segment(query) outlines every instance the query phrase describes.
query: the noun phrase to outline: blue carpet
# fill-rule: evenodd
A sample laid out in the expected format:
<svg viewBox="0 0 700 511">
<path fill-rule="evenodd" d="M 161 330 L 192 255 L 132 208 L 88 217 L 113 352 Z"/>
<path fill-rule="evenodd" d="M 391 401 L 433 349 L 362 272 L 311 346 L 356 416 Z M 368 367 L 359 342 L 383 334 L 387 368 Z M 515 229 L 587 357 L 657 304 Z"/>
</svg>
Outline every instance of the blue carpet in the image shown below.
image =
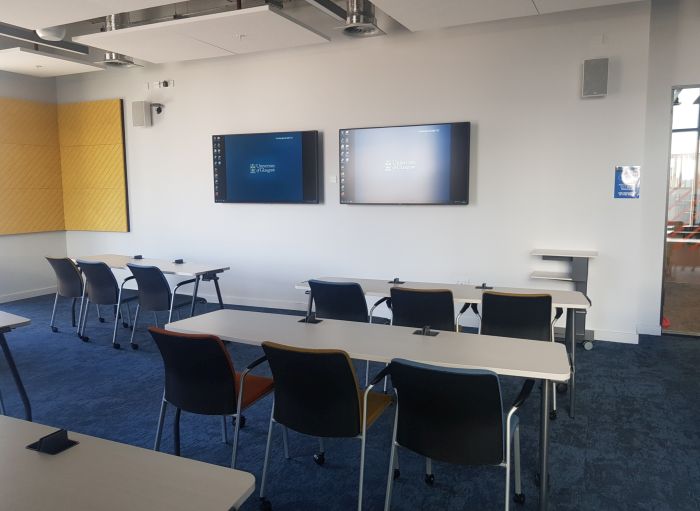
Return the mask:
<svg viewBox="0 0 700 511">
<path fill-rule="evenodd" d="M 560 395 L 560 417 L 551 423 L 551 510 L 700 510 L 700 408 L 697 401 L 700 394 L 700 340 L 676 337 L 643 337 L 639 346 L 598 342 L 590 353 L 578 348 L 578 407 L 575 421 L 564 413 L 569 400 Z M 137 332 L 140 351 L 111 349 L 111 323 L 98 324 L 92 308 L 88 323 L 89 344 L 81 342 L 70 327 L 69 301 L 61 301 L 57 315 L 60 332 L 52 333 L 48 327 L 53 295 L 2 304 L 0 309 L 32 318 L 33 324 L 6 335 L 30 397 L 37 422 L 151 449 L 162 394 L 163 364 L 143 325 Z M 275 510 L 352 510 L 356 504 L 360 441 L 348 439 L 326 441 L 326 465 L 320 468 L 311 460 L 318 441 L 290 432 L 291 461 L 283 458 L 281 432 L 277 431 L 273 441 L 268 495 Z M 505 471 L 497 467 L 475 468 L 435 464 L 436 485 L 429 487 L 423 483 L 423 459 L 401 450 L 401 477 L 394 486 L 393 509 L 502 510 Z M 230 463 L 231 448 L 221 442 L 221 418 L 182 414 L 182 456 L 226 466 Z M 382 510 L 393 414 L 387 413 L 369 430 L 364 501 L 366 510 Z M 511 509 L 537 510 L 538 492 L 535 483 L 538 449 L 539 393 L 535 391 L 521 413 L 524 503 Z M 246 412 L 247 424 L 241 432 L 238 467 L 260 477 L 271 402 L 269 397 Z M 0 383 L 10 415 L 22 417 L 24 412 L 4 362 L 0 359 Z M 230 348 L 239 369 L 261 354 L 257 348 L 233 344 Z M 506 403 L 510 403 L 519 390 L 520 381 L 505 378 Z M 171 409 L 164 434 L 163 450 L 172 452 Z M 128 344 L 128 331 L 120 327 L 118 334 L 123 347 Z M 257 494 L 242 509 L 258 509 Z"/>
</svg>

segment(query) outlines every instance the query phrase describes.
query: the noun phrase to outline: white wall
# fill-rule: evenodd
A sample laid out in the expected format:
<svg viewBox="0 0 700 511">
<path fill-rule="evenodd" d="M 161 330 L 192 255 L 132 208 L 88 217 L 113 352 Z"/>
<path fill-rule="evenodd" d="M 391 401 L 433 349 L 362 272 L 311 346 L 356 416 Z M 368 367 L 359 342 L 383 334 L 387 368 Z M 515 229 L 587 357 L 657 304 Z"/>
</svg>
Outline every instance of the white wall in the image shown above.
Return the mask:
<svg viewBox="0 0 700 511">
<path fill-rule="evenodd" d="M 679 85 L 700 85 L 700 3 L 696 0 L 659 0 L 653 2 L 650 29 L 650 47 L 645 146 L 645 167 L 642 186 L 651 193 L 645 193 L 642 202 L 642 215 L 640 225 L 642 236 L 639 257 L 646 271 L 640 274 L 639 328 L 642 333 L 660 333 L 659 314 L 661 303 L 662 270 L 667 190 L 670 148 L 672 88 Z"/>
<path fill-rule="evenodd" d="M 55 291 L 55 276 L 43 256 L 66 256 L 66 234 L 62 232 L 44 233 L 0 236 L 0 302 L 19 299 Z M 54 79 L 40 79 L 0 71 L 0 97 L 49 102 L 56 102 L 56 88 Z"/>
<path fill-rule="evenodd" d="M 221 284 L 228 302 L 303 308 L 304 294 L 293 289 L 294 282 L 313 276 L 336 275 L 479 283 L 516 286 L 556 286 L 528 279 L 529 272 L 545 264 L 528 254 L 533 247 L 597 249 L 601 256 L 591 264 L 589 293 L 594 303 L 588 323 L 602 340 L 636 341 L 640 275 L 648 271 L 639 255 L 643 201 L 612 200 L 614 165 L 643 163 L 649 24 L 649 4 L 641 3 L 476 25 L 435 32 L 368 39 L 294 50 L 61 78 L 57 82 L 59 102 L 121 97 L 127 101 L 127 160 L 132 233 L 124 234 L 68 232 L 67 245 L 69 255 L 112 252 L 228 263 L 232 267 Z M 338 188 L 329 178 L 337 175 L 338 128 L 463 120 L 473 121 L 471 203 L 465 207 L 340 206 Z M 211 134 L 316 129 L 322 131 L 325 172 L 325 199 L 322 205 L 225 205 L 213 203 Z M 583 101 L 579 96 L 581 60 L 602 55 L 612 58 L 608 97 Z M 130 102 L 145 99 L 163 102 L 167 106 L 152 128 L 131 128 Z M 174 78 L 176 87 L 160 95 L 148 95 L 146 81 Z"/>
</svg>

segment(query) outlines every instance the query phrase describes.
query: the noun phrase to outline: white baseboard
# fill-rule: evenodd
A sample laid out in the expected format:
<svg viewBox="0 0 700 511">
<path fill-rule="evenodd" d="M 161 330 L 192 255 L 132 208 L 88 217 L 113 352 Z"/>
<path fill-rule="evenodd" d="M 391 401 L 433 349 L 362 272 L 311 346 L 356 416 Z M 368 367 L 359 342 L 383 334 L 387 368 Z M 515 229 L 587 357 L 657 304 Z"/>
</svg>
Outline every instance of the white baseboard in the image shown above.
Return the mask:
<svg viewBox="0 0 700 511">
<path fill-rule="evenodd" d="M 56 286 L 51 286 L 45 288 L 23 291 L 2 295 L 0 295 L 0 303 L 3 303 L 12 301 L 25 299 L 48 294 L 56 294 Z"/>
<path fill-rule="evenodd" d="M 596 341 L 605 341 L 622 343 L 633 344 L 639 344 L 639 337 L 637 333 L 619 331 L 603 330 L 596 329 L 594 337 Z"/>
</svg>

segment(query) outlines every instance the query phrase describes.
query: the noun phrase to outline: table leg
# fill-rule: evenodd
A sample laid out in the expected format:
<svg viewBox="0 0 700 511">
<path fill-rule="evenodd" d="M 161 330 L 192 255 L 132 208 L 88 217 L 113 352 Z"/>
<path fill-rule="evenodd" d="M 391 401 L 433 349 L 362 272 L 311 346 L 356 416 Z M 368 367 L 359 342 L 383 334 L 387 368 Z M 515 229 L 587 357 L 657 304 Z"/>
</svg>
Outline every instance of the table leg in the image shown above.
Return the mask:
<svg viewBox="0 0 700 511">
<path fill-rule="evenodd" d="M 568 386 L 569 396 L 569 414 L 572 419 L 575 415 L 575 375 L 576 371 L 575 362 L 576 345 L 575 322 L 576 310 L 571 308 L 567 309 L 566 331 L 566 335 L 571 367 L 571 372 Z"/>
<path fill-rule="evenodd" d="M 197 298 L 198 291 L 199 285 L 201 278 L 201 276 L 197 276 L 195 280 L 194 291 L 193 290 L 191 309 L 190 313 L 190 317 L 194 317 L 195 306 Z"/>
<path fill-rule="evenodd" d="M 552 387 L 551 382 L 547 380 L 542 380 L 541 396 L 540 439 L 540 511 L 546 511 L 548 506 L 548 492 L 549 488 L 548 483 L 548 447 L 549 427 L 550 417 L 549 419 L 550 394 Z"/>
<path fill-rule="evenodd" d="M 220 309 L 224 309 L 224 305 L 220 289 L 219 282 L 219 277 L 215 274 L 211 277 L 214 282 L 216 292 L 218 300 L 220 307 Z"/>
<path fill-rule="evenodd" d="M 25 416 L 28 421 L 32 421 L 32 414 L 30 402 L 15 363 L 8 345 L 6 341 L 4 333 L 0 332 L 0 346 L 2 350 L 9 367 L 23 403 L 25 411 Z"/>
</svg>

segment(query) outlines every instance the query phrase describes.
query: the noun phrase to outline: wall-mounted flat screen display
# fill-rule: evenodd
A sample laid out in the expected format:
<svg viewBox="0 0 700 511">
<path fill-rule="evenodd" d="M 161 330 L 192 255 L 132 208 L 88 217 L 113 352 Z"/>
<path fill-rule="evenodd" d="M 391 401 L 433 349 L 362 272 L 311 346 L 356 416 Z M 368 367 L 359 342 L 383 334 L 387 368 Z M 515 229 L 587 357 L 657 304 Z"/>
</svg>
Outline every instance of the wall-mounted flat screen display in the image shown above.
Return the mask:
<svg viewBox="0 0 700 511">
<path fill-rule="evenodd" d="M 318 132 L 314 131 L 223 135 L 214 135 L 212 140 L 215 202 L 242 203 L 318 203 Z"/>
<path fill-rule="evenodd" d="M 461 205 L 468 204 L 469 194 L 470 122 L 371 128 L 347 129 L 340 130 L 340 199 L 342 204 L 428 204 Z"/>
</svg>

